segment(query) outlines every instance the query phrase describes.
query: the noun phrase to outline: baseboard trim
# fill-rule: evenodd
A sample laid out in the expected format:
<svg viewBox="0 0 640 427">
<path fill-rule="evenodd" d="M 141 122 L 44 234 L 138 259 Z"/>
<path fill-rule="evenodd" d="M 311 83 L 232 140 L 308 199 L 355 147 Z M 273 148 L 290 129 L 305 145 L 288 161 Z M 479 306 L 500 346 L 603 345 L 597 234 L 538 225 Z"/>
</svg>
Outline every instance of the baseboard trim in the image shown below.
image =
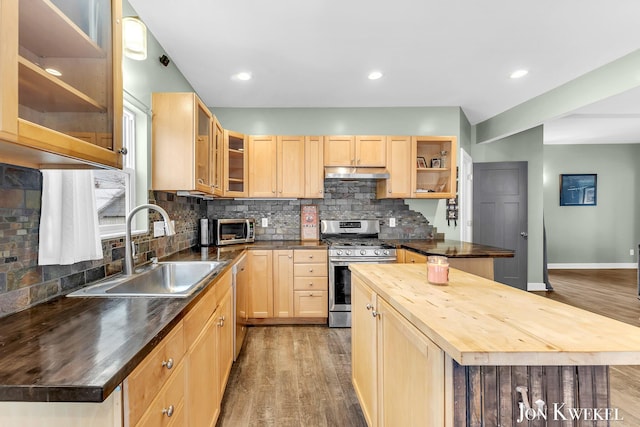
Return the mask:
<svg viewBox="0 0 640 427">
<path fill-rule="evenodd" d="M 547 291 L 545 283 L 530 283 L 530 281 L 527 285 L 527 291 Z"/>
<path fill-rule="evenodd" d="M 549 263 L 547 266 L 548 269 L 633 269 L 637 268 L 637 264 L 633 263 Z"/>
</svg>

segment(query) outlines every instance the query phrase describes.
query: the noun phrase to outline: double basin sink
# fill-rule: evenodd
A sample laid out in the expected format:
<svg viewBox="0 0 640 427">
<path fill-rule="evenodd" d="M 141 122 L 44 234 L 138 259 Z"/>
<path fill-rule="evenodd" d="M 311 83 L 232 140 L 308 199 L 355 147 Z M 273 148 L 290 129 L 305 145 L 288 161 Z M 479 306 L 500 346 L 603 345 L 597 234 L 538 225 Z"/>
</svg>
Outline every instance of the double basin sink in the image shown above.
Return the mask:
<svg viewBox="0 0 640 427">
<path fill-rule="evenodd" d="M 204 286 L 223 268 L 226 263 L 217 261 L 183 261 L 179 262 L 157 262 L 138 270 L 131 276 L 122 275 L 100 281 L 95 284 L 66 295 L 72 297 L 134 297 L 138 296 L 151 297 L 175 297 L 182 298 L 187 297 Z"/>
</svg>

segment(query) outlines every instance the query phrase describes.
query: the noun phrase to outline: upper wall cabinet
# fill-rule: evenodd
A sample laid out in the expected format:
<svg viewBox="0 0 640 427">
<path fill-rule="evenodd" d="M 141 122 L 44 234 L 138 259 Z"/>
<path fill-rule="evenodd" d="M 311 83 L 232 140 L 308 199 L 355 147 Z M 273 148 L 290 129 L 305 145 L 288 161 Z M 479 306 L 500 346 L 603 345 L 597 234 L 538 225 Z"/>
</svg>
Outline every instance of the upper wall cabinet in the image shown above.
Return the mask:
<svg viewBox="0 0 640 427">
<path fill-rule="evenodd" d="M 305 197 L 305 136 L 250 136 L 249 143 L 249 197 Z"/>
<path fill-rule="evenodd" d="M 152 98 L 152 109 L 153 113 L 152 126 L 152 186 L 153 190 L 174 191 L 187 191 L 197 194 L 209 195 L 222 193 L 221 188 L 213 186 L 218 173 L 219 162 L 214 152 L 218 149 L 213 116 L 201 100 L 193 93 L 153 93 Z"/>
<path fill-rule="evenodd" d="M 246 138 L 244 134 L 224 129 L 224 141 L 223 160 L 224 170 L 223 175 L 224 197 L 246 197 L 248 193 L 248 175 L 247 171 L 248 159 L 246 147 Z"/>
<path fill-rule="evenodd" d="M 412 198 L 411 173 L 412 159 L 412 136 L 387 136 L 386 148 L 387 152 L 387 170 L 391 176 L 387 179 L 379 180 L 377 184 L 377 198 Z"/>
<path fill-rule="evenodd" d="M 309 198 L 324 198 L 324 138 L 321 136 L 305 136 L 305 177 L 304 184 L 305 186 L 304 197 Z"/>
<path fill-rule="evenodd" d="M 454 198 L 456 194 L 456 164 L 457 140 L 455 136 L 413 136 L 412 141 L 412 176 L 412 198 Z"/>
<path fill-rule="evenodd" d="M 386 167 L 386 136 L 338 136 L 334 135 L 325 137 L 324 148 L 324 164 L 331 167 L 336 166 Z"/>
<path fill-rule="evenodd" d="M 0 161 L 36 168 L 59 167 L 81 167 L 89 164 L 120 168 L 122 164 L 122 71 L 121 0 L 0 0 Z"/>
</svg>

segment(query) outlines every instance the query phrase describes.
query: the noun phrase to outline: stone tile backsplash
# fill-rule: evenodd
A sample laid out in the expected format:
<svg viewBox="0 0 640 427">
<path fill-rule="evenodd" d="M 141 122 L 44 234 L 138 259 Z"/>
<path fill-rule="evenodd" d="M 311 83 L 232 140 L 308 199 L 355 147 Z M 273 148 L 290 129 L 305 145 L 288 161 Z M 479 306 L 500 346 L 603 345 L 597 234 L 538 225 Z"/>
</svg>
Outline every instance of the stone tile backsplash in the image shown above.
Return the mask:
<svg viewBox="0 0 640 427">
<path fill-rule="evenodd" d="M 134 237 L 138 264 L 144 263 L 154 256 L 163 257 L 198 244 L 199 218 L 207 216 L 213 218 L 256 218 L 258 225 L 256 232 L 256 240 L 296 240 L 300 238 L 300 207 L 304 204 L 317 204 L 321 219 L 379 219 L 381 223 L 381 238 L 433 238 L 434 229 L 421 213 L 410 210 L 403 200 L 379 200 L 375 198 L 376 182 L 372 180 L 342 182 L 326 180 L 324 199 L 273 200 L 235 200 L 223 199 L 208 201 L 161 192 L 149 192 L 149 199 L 166 209 L 176 224 L 177 234 L 171 237 L 153 238 L 151 226 L 148 234 Z M 0 317 L 19 311 L 76 289 L 96 280 L 121 272 L 124 255 L 124 237 L 102 240 L 103 259 L 66 265 L 38 266 L 37 261 L 42 183 L 41 171 L 0 163 Z M 162 220 L 158 213 L 150 212 L 149 222 Z M 387 224 L 390 217 L 396 218 L 398 227 L 392 228 Z M 269 226 L 264 228 L 259 226 L 261 218 L 269 218 Z"/>
<path fill-rule="evenodd" d="M 0 163 L 0 317 L 24 309 L 83 286 L 93 281 L 121 272 L 124 255 L 124 237 L 102 240 L 103 259 L 67 265 L 37 266 L 42 182 L 41 171 Z M 171 237 L 153 238 L 152 232 L 134 237 L 138 264 L 145 262 L 154 256 L 162 257 L 198 244 L 198 219 L 206 215 L 206 205 L 199 199 L 176 196 L 170 193 L 150 192 L 149 200 L 165 208 L 176 224 L 177 234 Z M 152 211 L 149 215 L 149 221 L 161 220 L 160 215 Z"/>
<path fill-rule="evenodd" d="M 338 220 L 359 219 L 379 219 L 381 223 L 380 238 L 393 239 L 424 239 L 433 238 L 434 229 L 420 212 L 411 211 L 403 199 L 376 199 L 376 180 L 347 181 L 325 180 L 325 199 L 267 200 L 210 200 L 207 205 L 207 217 L 212 218 L 256 218 L 256 240 L 294 240 L 300 238 L 300 207 L 305 204 L 317 204 L 320 219 Z M 264 228 L 260 226 L 260 218 L 269 218 L 269 226 Z M 397 227 L 389 227 L 388 219 L 392 217 L 396 218 Z"/>
</svg>

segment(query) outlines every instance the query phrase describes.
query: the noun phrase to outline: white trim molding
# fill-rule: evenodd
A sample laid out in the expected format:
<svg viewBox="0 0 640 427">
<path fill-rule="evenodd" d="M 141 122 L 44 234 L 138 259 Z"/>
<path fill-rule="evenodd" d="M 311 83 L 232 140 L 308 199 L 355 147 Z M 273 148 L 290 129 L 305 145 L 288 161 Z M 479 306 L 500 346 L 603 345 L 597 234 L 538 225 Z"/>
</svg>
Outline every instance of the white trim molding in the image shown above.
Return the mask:
<svg viewBox="0 0 640 427">
<path fill-rule="evenodd" d="M 633 269 L 637 268 L 637 264 L 633 263 L 550 263 L 546 266 L 549 270 L 554 269 Z"/>
<path fill-rule="evenodd" d="M 527 285 L 527 291 L 547 291 L 545 283 L 530 283 L 530 281 Z"/>
</svg>

